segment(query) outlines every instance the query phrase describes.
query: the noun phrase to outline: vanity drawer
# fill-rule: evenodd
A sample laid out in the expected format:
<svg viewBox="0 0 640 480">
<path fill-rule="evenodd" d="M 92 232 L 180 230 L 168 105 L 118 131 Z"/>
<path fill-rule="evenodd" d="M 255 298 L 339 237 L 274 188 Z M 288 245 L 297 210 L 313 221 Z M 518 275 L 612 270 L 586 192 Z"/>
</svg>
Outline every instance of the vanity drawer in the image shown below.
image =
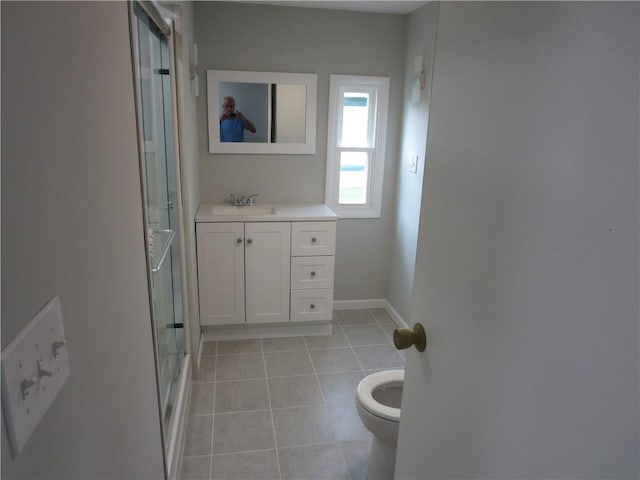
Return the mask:
<svg viewBox="0 0 640 480">
<path fill-rule="evenodd" d="M 322 289 L 333 288 L 334 268 L 334 256 L 319 256 L 317 257 L 291 257 L 291 289 Z"/>
<path fill-rule="evenodd" d="M 335 244 L 336 222 L 294 222 L 292 225 L 292 245 L 291 256 L 298 256 L 335 255 Z"/>
<path fill-rule="evenodd" d="M 291 290 L 291 306 L 290 313 L 292 322 L 331 320 L 333 315 L 333 289 L 317 289 L 313 290 Z"/>
</svg>

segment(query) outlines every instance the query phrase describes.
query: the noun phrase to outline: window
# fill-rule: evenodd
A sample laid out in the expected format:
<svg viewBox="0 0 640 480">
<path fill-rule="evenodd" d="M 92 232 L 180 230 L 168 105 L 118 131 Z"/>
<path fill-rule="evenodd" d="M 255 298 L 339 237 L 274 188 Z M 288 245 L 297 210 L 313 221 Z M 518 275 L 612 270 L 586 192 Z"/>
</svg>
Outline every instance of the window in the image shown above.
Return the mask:
<svg viewBox="0 0 640 480">
<path fill-rule="evenodd" d="M 389 84 L 389 77 L 330 75 L 330 88 L 327 157 L 326 203 L 342 218 L 379 218 L 381 207 Z"/>
</svg>

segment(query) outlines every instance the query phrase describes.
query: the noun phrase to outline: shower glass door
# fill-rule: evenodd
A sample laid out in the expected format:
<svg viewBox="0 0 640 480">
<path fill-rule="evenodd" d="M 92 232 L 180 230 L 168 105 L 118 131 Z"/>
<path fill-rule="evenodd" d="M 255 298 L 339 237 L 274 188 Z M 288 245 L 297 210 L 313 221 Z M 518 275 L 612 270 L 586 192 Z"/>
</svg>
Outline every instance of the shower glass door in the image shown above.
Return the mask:
<svg viewBox="0 0 640 480">
<path fill-rule="evenodd" d="M 151 305 L 156 357 L 156 364 L 162 421 L 163 439 L 166 447 L 185 349 L 183 318 L 181 265 L 176 166 L 174 143 L 173 112 L 168 39 L 157 27 L 142 8 L 137 3 L 134 8 L 135 16 L 134 44 L 139 118 L 139 134 L 141 138 L 141 165 L 144 205 L 145 230 L 151 290 Z"/>
</svg>

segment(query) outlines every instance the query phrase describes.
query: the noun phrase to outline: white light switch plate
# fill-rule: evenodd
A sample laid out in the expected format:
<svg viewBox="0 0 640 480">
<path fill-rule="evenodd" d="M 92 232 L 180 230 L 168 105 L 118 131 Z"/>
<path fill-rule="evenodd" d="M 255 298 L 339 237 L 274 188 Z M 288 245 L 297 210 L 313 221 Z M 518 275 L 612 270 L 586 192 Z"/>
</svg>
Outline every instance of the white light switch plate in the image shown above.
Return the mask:
<svg viewBox="0 0 640 480">
<path fill-rule="evenodd" d="M 59 299 L 57 295 L 38 313 L 20 333 L 2 352 L 2 407 L 14 458 L 18 454 L 60 391 L 70 374 L 70 370 Z"/>
</svg>

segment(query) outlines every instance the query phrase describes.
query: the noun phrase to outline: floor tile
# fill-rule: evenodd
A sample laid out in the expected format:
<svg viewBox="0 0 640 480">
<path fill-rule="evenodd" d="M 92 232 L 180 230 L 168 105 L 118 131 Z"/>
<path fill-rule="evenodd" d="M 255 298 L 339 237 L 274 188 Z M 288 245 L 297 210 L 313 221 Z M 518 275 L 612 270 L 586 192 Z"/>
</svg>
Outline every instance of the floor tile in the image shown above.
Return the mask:
<svg viewBox="0 0 640 480">
<path fill-rule="evenodd" d="M 264 353 L 268 377 L 313 374 L 313 368 L 309 356 L 308 350 L 302 350 L 298 351 L 276 352 Z"/>
<path fill-rule="evenodd" d="M 389 319 L 390 320 L 378 320 L 378 325 L 382 327 L 384 329 L 393 331 L 393 329 L 400 328 L 399 326 L 395 324 L 393 320 Z"/>
<path fill-rule="evenodd" d="M 344 310 L 336 311 L 336 316 L 339 323 L 343 326 L 348 325 L 371 324 L 377 324 L 376 320 L 372 314 L 370 310 L 364 309 L 359 310 Z"/>
<path fill-rule="evenodd" d="M 214 393 L 214 383 L 193 383 L 190 402 L 190 415 L 213 415 Z"/>
<path fill-rule="evenodd" d="M 334 312 L 331 335 L 318 336 L 210 342 L 203 343 L 198 379 L 193 382 L 181 477 L 186 480 L 241 479 L 323 479 L 365 480 L 372 435 L 362 424 L 355 405 L 356 390 L 359 381 L 370 372 L 404 367 L 406 351 L 399 352 L 392 346 L 392 333 L 396 325 L 384 309 L 363 309 Z"/>
<path fill-rule="evenodd" d="M 369 311 L 370 313 L 378 323 L 385 322 L 393 322 L 391 316 L 387 313 L 385 309 L 381 308 L 382 309 L 370 309 Z"/>
<path fill-rule="evenodd" d="M 200 368 L 198 374 L 198 382 L 213 382 L 215 379 L 215 374 L 216 356 L 201 356 Z"/>
<path fill-rule="evenodd" d="M 211 468 L 211 479 L 248 480 L 278 480 L 279 476 L 276 449 L 262 451 L 238 453 L 214 455 Z"/>
<path fill-rule="evenodd" d="M 264 378 L 265 374 L 262 352 L 254 354 L 222 355 L 217 356 L 216 367 L 216 380 L 234 380 Z"/>
<path fill-rule="evenodd" d="M 336 348 L 334 349 L 310 350 L 310 353 L 313 364 L 317 373 L 331 373 L 349 371 L 360 371 L 360 366 L 356 358 L 353 354 L 351 348 Z"/>
<path fill-rule="evenodd" d="M 394 330 L 398 328 L 392 321 L 388 321 L 390 322 L 380 322 L 378 323 L 379 325 L 382 329 L 391 342 L 393 342 L 393 334 Z"/>
<path fill-rule="evenodd" d="M 188 456 L 211 455 L 213 415 L 209 416 L 191 416 L 188 420 L 184 451 L 184 456 Z"/>
<path fill-rule="evenodd" d="M 371 446 L 371 441 L 351 441 L 347 442 L 340 442 L 340 447 L 344 456 L 350 476 L 352 480 L 366 480 L 369 455 Z"/>
<path fill-rule="evenodd" d="M 317 445 L 289 448 L 282 448 L 278 450 L 282 480 L 297 480 L 301 479 L 314 480 L 345 480 L 349 479 L 347 467 L 337 444 L 331 445 Z"/>
<path fill-rule="evenodd" d="M 202 351 L 202 355 L 216 355 L 217 342 L 204 342 L 203 344 Z"/>
<path fill-rule="evenodd" d="M 335 442 L 336 438 L 332 424 L 329 412 L 326 406 L 312 406 L 310 407 L 302 407 L 279 409 L 273 410 L 273 417 L 276 439 L 278 447 L 299 446 L 312 444 L 329 443 Z"/>
<path fill-rule="evenodd" d="M 262 347 L 264 352 L 284 351 L 293 350 L 306 350 L 306 345 L 303 337 L 292 337 L 288 338 L 284 338 L 262 339 Z"/>
<path fill-rule="evenodd" d="M 371 432 L 364 426 L 357 412 L 355 401 L 346 402 L 327 405 L 336 437 L 340 441 L 345 441 L 370 440 L 372 436 Z"/>
<path fill-rule="evenodd" d="M 360 362 L 365 370 L 371 370 L 395 368 L 404 368 L 404 360 L 393 346 L 389 345 L 377 345 L 375 346 L 354 346 L 353 349 Z"/>
<path fill-rule="evenodd" d="M 182 463 L 182 469 L 180 478 L 183 480 L 210 480 L 210 472 L 211 456 L 200 456 L 198 457 L 184 457 Z"/>
<path fill-rule="evenodd" d="M 393 330 L 385 330 L 385 334 L 389 339 L 389 340 L 393 346 Z M 402 354 L 400 351 L 399 354 L 400 352 L 402 356 Z"/>
<path fill-rule="evenodd" d="M 274 440 L 273 429 L 270 412 L 266 410 L 255 412 L 246 412 L 215 415 L 213 437 L 213 453 L 227 453 L 268 449 L 274 448 Z"/>
<path fill-rule="evenodd" d="M 383 371 L 387 371 L 391 369 L 401 369 L 401 367 L 394 367 L 392 368 L 382 368 L 370 370 L 365 370 L 365 375 L 367 376 L 372 374 L 375 373 Z"/>
<path fill-rule="evenodd" d="M 221 341 L 217 342 L 217 355 L 262 352 L 261 341 L 258 339 L 250 339 L 248 340 L 241 340 Z"/>
<path fill-rule="evenodd" d="M 341 328 L 338 326 L 333 326 L 331 335 L 310 336 L 304 337 L 309 349 L 315 349 L 322 348 L 320 349 L 335 347 L 341 347 L 348 346 L 348 343 Z"/>
<path fill-rule="evenodd" d="M 355 401 L 357 385 L 364 376 L 360 371 L 355 372 L 347 372 L 327 374 L 319 374 L 318 378 L 326 403 L 340 403 L 344 402 Z"/>
<path fill-rule="evenodd" d="M 382 328 L 377 324 L 368 324 L 366 325 L 344 326 L 343 331 L 349 342 L 352 346 L 361 345 L 374 345 L 389 344 L 390 340 L 385 334 Z"/>
<path fill-rule="evenodd" d="M 271 404 L 271 408 L 277 408 L 316 405 L 323 403 L 323 398 L 315 375 L 306 375 L 302 376 L 298 376 L 271 378 L 268 379 L 269 392 Z"/>
<path fill-rule="evenodd" d="M 264 410 L 269 408 L 268 405 L 267 384 L 265 379 L 260 379 L 256 380 L 246 380 L 218 382 L 215 391 L 215 413 L 237 412 L 251 410 Z"/>
</svg>

